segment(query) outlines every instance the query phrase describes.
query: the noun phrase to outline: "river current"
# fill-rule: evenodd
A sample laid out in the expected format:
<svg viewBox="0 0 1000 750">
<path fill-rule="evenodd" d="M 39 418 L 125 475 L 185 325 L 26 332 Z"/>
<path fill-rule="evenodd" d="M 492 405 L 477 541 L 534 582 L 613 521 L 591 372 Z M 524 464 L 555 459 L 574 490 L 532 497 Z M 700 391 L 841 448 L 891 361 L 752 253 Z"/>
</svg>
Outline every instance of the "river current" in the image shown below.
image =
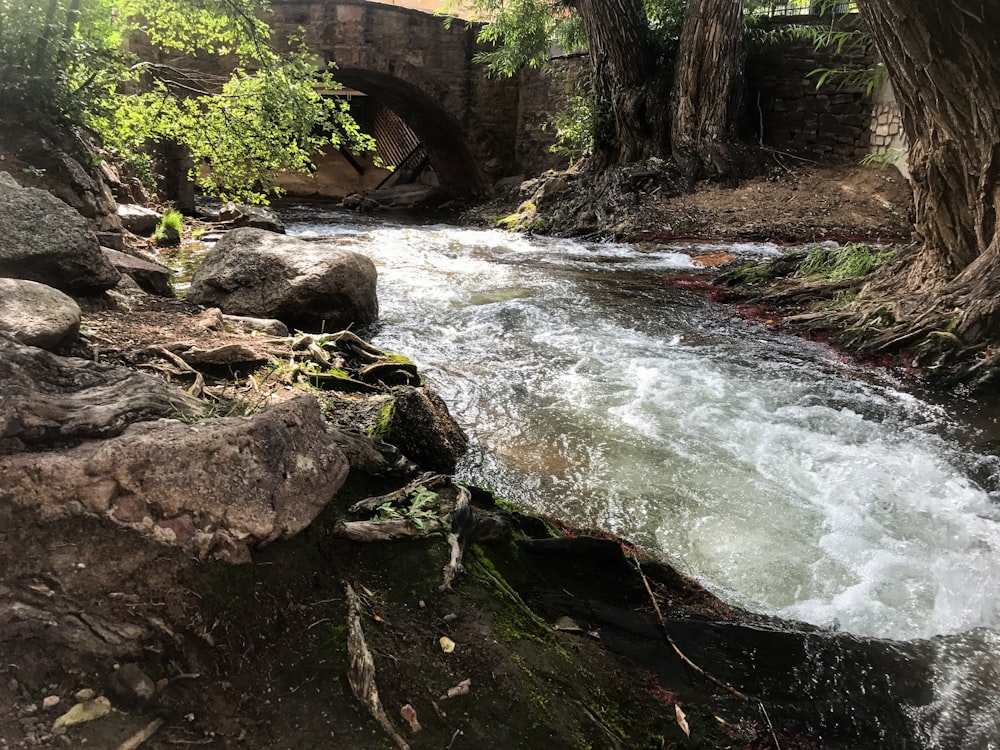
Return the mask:
<svg viewBox="0 0 1000 750">
<path fill-rule="evenodd" d="M 474 446 L 459 473 L 532 511 L 555 515 L 575 525 L 612 529 L 700 580 L 722 598 L 748 609 L 866 637 L 935 640 L 938 708 L 931 719 L 915 717 L 926 746 L 999 747 L 1000 665 L 1000 460 L 974 449 L 982 428 L 952 417 L 953 409 L 907 392 L 890 373 L 860 369 L 830 347 L 779 334 L 675 281 L 692 269 L 689 246 L 641 252 L 633 246 L 532 238 L 487 230 L 377 222 L 334 211 L 302 208 L 287 213 L 290 234 L 328 240 L 371 257 L 378 267 L 381 320 L 373 342 L 412 357 L 472 438 Z M 703 250 L 726 250 L 747 257 L 779 253 L 770 245 L 713 246 Z"/>
</svg>

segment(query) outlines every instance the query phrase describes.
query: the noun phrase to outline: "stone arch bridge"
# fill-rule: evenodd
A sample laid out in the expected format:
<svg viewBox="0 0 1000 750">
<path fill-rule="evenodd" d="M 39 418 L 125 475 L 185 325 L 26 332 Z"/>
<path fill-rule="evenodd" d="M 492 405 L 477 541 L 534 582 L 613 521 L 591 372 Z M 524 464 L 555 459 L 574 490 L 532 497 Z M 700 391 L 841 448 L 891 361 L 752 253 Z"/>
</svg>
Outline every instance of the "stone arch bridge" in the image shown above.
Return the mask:
<svg viewBox="0 0 1000 750">
<path fill-rule="evenodd" d="M 363 0 L 273 0 L 273 15 L 268 20 L 278 37 L 299 36 L 322 61 L 336 63 L 335 78 L 347 88 L 359 91 L 389 107 L 422 142 L 430 163 L 442 186 L 454 194 L 477 194 L 486 191 L 495 179 L 517 172 L 516 145 L 518 131 L 520 82 L 515 79 L 490 79 L 472 57 L 483 48 L 476 40 L 476 29 L 457 19 L 447 28 L 442 17 L 414 10 Z"/>
</svg>

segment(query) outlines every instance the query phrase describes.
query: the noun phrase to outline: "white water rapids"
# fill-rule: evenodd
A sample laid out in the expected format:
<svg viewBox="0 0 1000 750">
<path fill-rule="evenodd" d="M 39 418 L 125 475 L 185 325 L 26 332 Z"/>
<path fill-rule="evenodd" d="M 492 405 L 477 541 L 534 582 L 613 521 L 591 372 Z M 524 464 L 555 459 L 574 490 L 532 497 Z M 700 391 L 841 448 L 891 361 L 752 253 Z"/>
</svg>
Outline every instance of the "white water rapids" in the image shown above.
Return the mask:
<svg viewBox="0 0 1000 750">
<path fill-rule="evenodd" d="M 926 638 L 983 628 L 976 643 L 996 644 L 1000 619 L 1000 507 L 989 492 L 1000 471 L 996 459 L 971 454 L 958 437 L 971 431 L 951 422 L 944 410 L 905 392 L 888 375 L 864 373 L 828 347 L 781 335 L 668 280 L 691 263 L 682 252 L 641 253 L 633 247 L 532 239 L 493 231 L 381 223 L 362 226 L 341 214 L 304 209 L 291 216 L 289 232 L 315 238 L 336 235 L 336 243 L 370 256 L 378 265 L 381 320 L 374 342 L 412 357 L 473 438 L 476 447 L 462 469 L 466 477 L 531 510 L 554 515 L 575 525 L 608 528 L 669 560 L 726 599 L 749 609 L 869 636 L 897 639 Z M 944 683 L 974 668 L 986 695 L 1000 675 L 1000 658 L 992 647 L 981 647 L 974 661 L 942 662 Z M 737 246 L 738 254 L 776 253 L 777 247 Z"/>
</svg>

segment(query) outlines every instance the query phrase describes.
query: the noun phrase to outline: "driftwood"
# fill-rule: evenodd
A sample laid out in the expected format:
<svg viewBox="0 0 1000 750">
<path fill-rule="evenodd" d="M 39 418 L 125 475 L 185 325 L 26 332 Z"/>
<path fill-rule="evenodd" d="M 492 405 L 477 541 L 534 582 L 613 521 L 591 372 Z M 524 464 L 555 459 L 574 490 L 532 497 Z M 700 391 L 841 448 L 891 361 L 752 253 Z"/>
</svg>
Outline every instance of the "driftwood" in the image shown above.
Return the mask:
<svg viewBox="0 0 1000 750">
<path fill-rule="evenodd" d="M 344 585 L 348 606 L 347 624 L 348 630 L 348 640 L 347 644 L 349 665 L 348 678 L 354 696 L 364 705 L 386 733 L 401 750 L 409 750 L 409 745 L 398 732 L 387 715 L 382 705 L 375 680 L 375 665 L 366 641 L 361 621 L 361 601 L 351 585 L 345 581 Z"/>
<path fill-rule="evenodd" d="M 421 475 L 399 490 L 380 496 L 367 498 L 351 506 L 350 512 L 373 512 L 384 505 L 401 506 L 404 514 L 407 499 L 420 489 L 429 489 L 449 484 L 454 488 L 456 495 L 454 506 L 443 523 L 434 517 L 415 519 L 405 517 L 376 521 L 341 522 L 336 525 L 334 533 L 358 542 L 386 541 L 423 536 L 446 531 L 445 537 L 451 552 L 449 562 L 445 565 L 440 590 L 450 589 L 455 580 L 463 571 L 463 558 L 467 544 L 478 539 L 497 538 L 493 533 L 499 527 L 508 532 L 510 528 L 499 523 L 490 515 L 482 536 L 477 533 L 479 521 L 471 504 L 471 493 L 465 486 L 454 484 L 445 476 L 428 472 Z"/>
<path fill-rule="evenodd" d="M 0 334 L 0 423 L 0 453 L 32 446 L 40 446 L 118 435 L 131 423 L 164 417 L 196 417 L 206 414 L 206 405 L 175 387 L 155 377 L 124 368 L 75 358 L 60 357 L 36 348 L 21 345 L 9 337 Z"/>
<path fill-rule="evenodd" d="M 136 750 L 153 736 L 166 722 L 162 719 L 155 719 L 144 728 L 130 737 L 124 742 L 118 746 L 117 750 Z"/>
<path fill-rule="evenodd" d="M 416 364 L 405 362 L 379 362 L 365 367 L 359 372 L 358 377 L 362 381 L 374 384 L 379 383 L 387 385 L 419 385 L 421 381 Z"/>
<path fill-rule="evenodd" d="M 380 521 L 364 521 L 340 522 L 335 525 L 333 533 L 351 540 L 361 542 L 391 541 L 406 538 L 420 537 L 441 531 L 446 527 L 442 523 L 433 519 L 429 519 L 423 523 L 422 529 L 409 519 L 403 518 Z"/>
<path fill-rule="evenodd" d="M 55 648 L 78 655 L 83 654 L 116 659 L 139 654 L 149 635 L 148 631 L 134 624 L 109 619 L 99 614 L 87 611 L 62 591 L 54 591 L 46 584 L 39 581 L 30 584 L 11 586 L 0 585 L 0 652 L 15 653 L 21 643 L 38 637 L 39 633 L 43 633 L 48 648 Z"/>
<path fill-rule="evenodd" d="M 351 331 L 344 330 L 330 335 L 330 339 L 335 343 L 338 349 L 360 360 L 370 362 L 377 362 L 386 356 L 385 351 L 365 341 Z"/>
</svg>

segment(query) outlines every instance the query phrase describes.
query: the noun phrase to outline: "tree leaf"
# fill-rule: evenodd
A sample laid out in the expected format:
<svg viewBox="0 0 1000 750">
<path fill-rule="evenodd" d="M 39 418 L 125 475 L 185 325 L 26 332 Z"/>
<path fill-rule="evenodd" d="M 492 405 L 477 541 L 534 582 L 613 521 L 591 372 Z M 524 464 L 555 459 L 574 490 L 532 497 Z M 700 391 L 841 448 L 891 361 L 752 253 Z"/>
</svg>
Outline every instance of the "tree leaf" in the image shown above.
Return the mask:
<svg viewBox="0 0 1000 750">
<path fill-rule="evenodd" d="M 679 705 L 680 704 L 675 704 L 675 712 L 677 723 L 686 736 L 690 738 L 690 729 L 685 714 Z"/>
</svg>

